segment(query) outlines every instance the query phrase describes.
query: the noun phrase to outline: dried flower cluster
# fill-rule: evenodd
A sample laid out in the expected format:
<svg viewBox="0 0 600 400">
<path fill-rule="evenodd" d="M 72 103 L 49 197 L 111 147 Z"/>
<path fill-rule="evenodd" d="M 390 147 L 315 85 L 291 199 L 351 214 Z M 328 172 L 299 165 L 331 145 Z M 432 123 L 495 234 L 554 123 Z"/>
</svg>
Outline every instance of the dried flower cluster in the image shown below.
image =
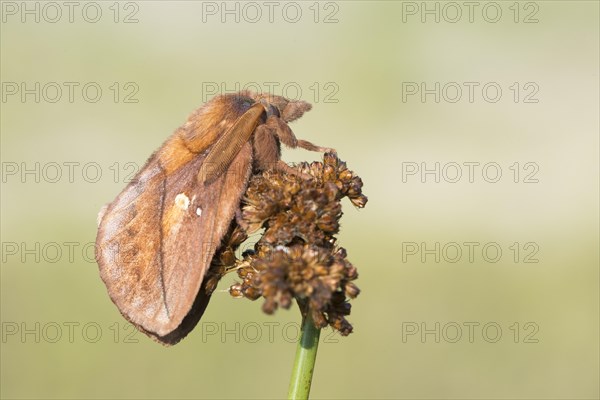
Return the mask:
<svg viewBox="0 0 600 400">
<path fill-rule="evenodd" d="M 231 268 L 233 252 L 247 238 L 246 234 L 265 228 L 263 235 L 253 250 L 245 252 L 242 259 L 235 262 L 235 268 L 242 281 L 231 286 L 230 293 L 235 297 L 244 297 L 254 300 L 264 296 L 263 311 L 271 315 L 278 307 L 289 308 L 294 298 L 298 301 L 304 314 L 308 309 L 316 326 L 322 328 L 329 324 L 343 335 L 351 334 L 352 326 L 346 319 L 351 307 L 347 299 L 356 297 L 360 291 L 353 282 L 358 276 L 356 268 L 347 260 L 345 249 L 337 246 L 335 235 L 339 230 L 339 221 L 342 214 L 340 200 L 346 196 L 357 207 L 364 207 L 368 198 L 362 194 L 362 182 L 335 154 L 326 153 L 323 162 L 302 163 L 295 167 L 300 174 L 295 175 L 276 170 L 267 171 L 252 178 L 245 195 L 241 221 L 245 225 L 243 229 L 235 223 L 211 269 L 211 279 L 215 285 L 219 277 Z"/>
</svg>

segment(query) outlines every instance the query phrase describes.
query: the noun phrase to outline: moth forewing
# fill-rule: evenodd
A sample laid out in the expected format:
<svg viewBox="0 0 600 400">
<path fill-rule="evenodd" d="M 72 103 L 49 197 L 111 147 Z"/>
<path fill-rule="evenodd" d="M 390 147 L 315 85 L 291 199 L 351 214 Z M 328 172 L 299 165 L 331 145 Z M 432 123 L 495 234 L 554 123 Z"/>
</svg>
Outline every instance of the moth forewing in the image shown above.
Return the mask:
<svg viewBox="0 0 600 400">
<path fill-rule="evenodd" d="M 265 111 L 262 104 L 258 103 L 254 105 L 239 118 L 232 127 L 221 136 L 212 147 L 203 165 L 202 170 L 199 175 L 199 179 L 208 184 L 224 173 L 244 144 L 248 143 L 261 118 Z"/>
<path fill-rule="evenodd" d="M 107 208 L 100 222 L 97 239 L 97 259 L 102 277 L 113 301 L 125 317 L 145 333 L 166 344 L 176 343 L 196 325 L 183 322 L 188 314 L 192 316 L 205 308 L 209 297 L 200 291 L 203 278 L 210 265 L 211 260 L 235 213 L 251 172 L 252 149 L 247 139 L 230 161 L 227 172 L 220 174 L 208 187 L 198 181 L 197 176 L 210 152 L 196 155 L 177 169 L 167 169 L 163 167 L 161 157 L 168 149 L 160 148 L 150 159 L 134 179 Z M 164 146 L 172 145 L 172 141 L 167 141 Z M 204 298 L 204 301 L 194 302 L 198 298 Z"/>
</svg>

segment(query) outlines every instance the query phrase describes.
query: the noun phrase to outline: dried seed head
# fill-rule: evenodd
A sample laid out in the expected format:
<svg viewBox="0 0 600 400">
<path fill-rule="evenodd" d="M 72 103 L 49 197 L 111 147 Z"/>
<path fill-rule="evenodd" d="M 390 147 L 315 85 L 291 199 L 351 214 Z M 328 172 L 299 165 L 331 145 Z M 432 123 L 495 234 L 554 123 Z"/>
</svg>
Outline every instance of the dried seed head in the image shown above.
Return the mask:
<svg viewBox="0 0 600 400">
<path fill-rule="evenodd" d="M 236 270 L 240 281 L 230 287 L 229 292 L 234 297 L 243 297 L 253 300 L 265 298 L 262 308 L 265 313 L 272 314 L 280 307 L 286 309 L 290 307 L 293 299 L 297 299 L 304 312 L 310 312 L 317 327 L 331 326 L 345 336 L 352 332 L 352 325 L 344 318 L 349 315 L 351 307 L 347 300 L 356 298 L 360 291 L 353 282 L 358 276 L 357 270 L 347 259 L 347 250 L 337 246 L 335 236 L 339 230 L 339 221 L 342 215 L 341 200 L 346 196 L 356 207 L 363 208 L 368 200 L 362 193 L 362 180 L 332 153 L 325 153 L 323 162 L 301 163 L 295 167 L 299 174 L 288 174 L 279 170 L 269 170 L 253 176 L 244 197 L 241 218 L 242 229 L 234 220 L 217 253 L 207 274 L 207 288 L 213 291 L 219 279 L 227 272 Z M 241 259 L 235 259 L 235 251 L 249 234 L 264 228 L 264 232 L 252 250 L 244 252 Z M 302 174 L 314 177 L 307 180 Z"/>
</svg>

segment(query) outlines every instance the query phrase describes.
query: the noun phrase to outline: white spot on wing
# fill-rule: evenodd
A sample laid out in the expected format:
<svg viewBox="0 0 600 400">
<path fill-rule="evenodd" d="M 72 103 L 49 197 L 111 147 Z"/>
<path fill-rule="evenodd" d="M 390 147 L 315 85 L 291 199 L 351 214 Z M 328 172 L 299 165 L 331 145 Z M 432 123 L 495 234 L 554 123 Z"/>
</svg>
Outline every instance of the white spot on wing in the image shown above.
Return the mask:
<svg viewBox="0 0 600 400">
<path fill-rule="evenodd" d="M 175 198 L 175 204 L 180 208 L 186 211 L 189 206 L 190 202 L 189 198 L 184 194 L 186 193 L 179 193 Z"/>
<path fill-rule="evenodd" d="M 196 210 L 196 212 L 197 216 L 201 216 L 202 212 L 202 210 L 199 206 Z"/>
</svg>

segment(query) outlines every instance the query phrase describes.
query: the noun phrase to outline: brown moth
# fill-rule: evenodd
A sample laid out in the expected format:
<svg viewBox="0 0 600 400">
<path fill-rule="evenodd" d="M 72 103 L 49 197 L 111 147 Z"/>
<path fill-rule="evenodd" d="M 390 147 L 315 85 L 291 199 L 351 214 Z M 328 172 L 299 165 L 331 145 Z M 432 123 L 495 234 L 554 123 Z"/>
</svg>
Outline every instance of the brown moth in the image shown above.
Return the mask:
<svg viewBox="0 0 600 400">
<path fill-rule="evenodd" d="M 150 158 L 136 176 L 114 200 L 99 212 L 96 245 L 96 259 L 111 298 L 125 318 L 147 335 L 164 344 L 176 344 L 197 325 L 211 297 L 203 285 L 205 275 L 237 211 L 252 174 L 270 168 L 282 169 L 290 173 L 297 173 L 280 159 L 280 142 L 291 148 L 299 147 L 318 152 L 334 151 L 296 138 L 288 124 L 312 108 L 305 101 L 291 101 L 279 96 L 244 92 L 217 96 L 194 112 Z"/>
</svg>

